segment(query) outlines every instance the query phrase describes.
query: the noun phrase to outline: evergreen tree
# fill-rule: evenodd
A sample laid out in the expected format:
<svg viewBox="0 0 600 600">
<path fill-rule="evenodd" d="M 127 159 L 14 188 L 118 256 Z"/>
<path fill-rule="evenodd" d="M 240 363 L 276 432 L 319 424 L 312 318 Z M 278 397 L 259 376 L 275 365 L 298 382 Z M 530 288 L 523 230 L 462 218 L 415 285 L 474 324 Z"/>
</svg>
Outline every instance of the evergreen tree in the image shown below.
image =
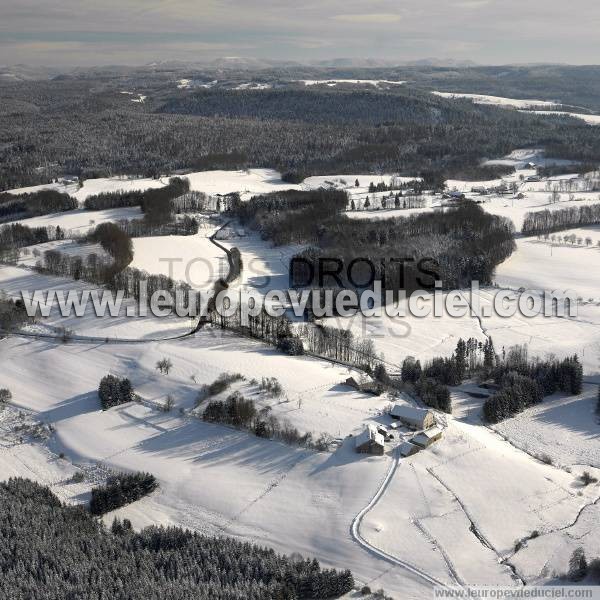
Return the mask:
<svg viewBox="0 0 600 600">
<path fill-rule="evenodd" d="M 486 339 L 483 347 L 484 359 L 484 368 L 490 370 L 494 367 L 496 358 L 495 349 L 491 337 Z"/>
<path fill-rule="evenodd" d="M 461 380 L 464 378 L 467 365 L 466 359 L 467 355 L 467 350 L 466 343 L 460 338 L 457 344 L 454 354 L 454 358 L 458 375 Z"/>
<path fill-rule="evenodd" d="M 125 378 L 120 378 L 109 374 L 101 379 L 99 384 L 98 393 L 102 408 L 106 410 L 110 408 L 133 400 L 134 391 L 129 379 Z"/>
<path fill-rule="evenodd" d="M 391 381 L 386 369 L 385 365 L 382 363 L 378 363 L 374 370 L 374 379 L 384 385 L 389 385 Z"/>
<path fill-rule="evenodd" d="M 573 552 L 569 562 L 569 567 L 568 576 L 571 581 L 576 582 L 583 580 L 587 575 L 588 566 L 583 547 L 578 547 Z"/>
</svg>

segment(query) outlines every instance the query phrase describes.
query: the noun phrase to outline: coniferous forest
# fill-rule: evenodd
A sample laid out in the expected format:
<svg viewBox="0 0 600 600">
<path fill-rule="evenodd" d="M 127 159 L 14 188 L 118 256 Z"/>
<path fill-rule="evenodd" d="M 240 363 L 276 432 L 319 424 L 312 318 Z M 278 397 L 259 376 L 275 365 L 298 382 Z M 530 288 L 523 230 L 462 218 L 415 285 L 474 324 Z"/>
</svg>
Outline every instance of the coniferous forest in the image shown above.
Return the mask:
<svg viewBox="0 0 600 600">
<path fill-rule="evenodd" d="M 11 479 L 0 484 L 0 562 L 2 569 L 0 580 L 0 597 L 13 600 L 59 600 L 82 598 L 89 600 L 230 600 L 262 600 L 302 598 L 336 598 L 351 590 L 355 582 L 350 571 L 323 570 L 317 561 L 278 555 L 272 550 L 227 538 L 212 538 L 175 527 L 149 527 L 135 533 L 128 521 L 115 520 L 110 531 L 81 507 L 66 506 L 47 488 L 25 479 Z"/>
<path fill-rule="evenodd" d="M 211 89 L 177 89 L 177 81 L 188 73 L 132 71 L 124 78 L 100 76 L 94 72 L 45 80 L 0 82 L 0 190 L 47 182 L 63 175 L 91 178 L 120 174 L 159 176 L 179 170 L 230 169 L 271 166 L 283 172 L 305 176 L 317 174 L 391 171 L 414 176 L 428 174 L 436 179 L 467 174 L 479 180 L 481 158 L 503 156 L 515 148 L 544 147 L 551 156 L 584 162 L 594 160 L 600 153 L 600 141 L 593 128 L 568 117 L 546 117 L 442 98 L 428 93 L 432 86 L 472 89 L 476 74 L 480 88 L 506 86 L 506 73 L 437 70 L 433 73 L 394 70 L 370 72 L 368 76 L 409 79 L 409 85 L 383 89 L 328 88 L 320 85 L 307 90 L 293 81 L 308 74 L 261 71 L 255 75 L 272 82 L 273 90 L 235 90 L 235 79 L 253 74 L 228 73 L 230 86 Z M 567 98 L 573 105 L 597 104 L 597 89 L 576 69 L 546 76 L 545 93 Z M 535 91 L 524 87 L 530 81 L 517 72 L 510 76 L 518 98 Z M 133 104 L 122 88 L 144 89 L 146 101 Z M 348 73 L 325 72 L 316 75 L 347 77 Z M 223 74 L 207 73 L 197 75 L 221 80 Z"/>
<path fill-rule="evenodd" d="M 350 219 L 341 215 L 348 202 L 345 192 L 334 190 L 318 190 L 309 192 L 281 192 L 253 197 L 249 202 L 233 202 L 231 210 L 242 222 L 258 230 L 263 238 L 272 240 L 276 245 L 300 243 L 310 245 L 309 249 L 299 254 L 291 269 L 291 285 L 352 288 L 365 281 L 368 287 L 374 280 L 381 280 L 383 290 L 413 290 L 433 287 L 433 278 L 440 279 L 447 290 L 467 285 L 473 280 L 489 285 L 496 266 L 510 256 L 514 248 L 514 226 L 508 219 L 488 214 L 478 205 L 468 202 L 442 212 L 425 213 L 404 218 L 382 219 L 375 221 Z M 319 264 L 330 260 L 329 268 L 340 266 L 339 275 L 319 278 Z"/>
</svg>

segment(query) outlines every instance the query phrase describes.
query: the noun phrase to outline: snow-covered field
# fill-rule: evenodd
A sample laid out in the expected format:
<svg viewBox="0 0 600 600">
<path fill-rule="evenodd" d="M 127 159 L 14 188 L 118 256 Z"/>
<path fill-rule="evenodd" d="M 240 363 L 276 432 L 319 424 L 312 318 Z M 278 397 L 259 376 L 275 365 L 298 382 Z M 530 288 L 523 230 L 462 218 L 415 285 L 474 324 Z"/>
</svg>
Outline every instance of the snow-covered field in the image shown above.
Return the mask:
<svg viewBox="0 0 600 600">
<path fill-rule="evenodd" d="M 530 99 L 517 99 L 497 96 L 467 93 L 455 93 L 434 91 L 432 93 L 444 98 L 455 99 L 468 99 L 477 104 L 484 104 L 521 109 L 527 109 L 559 106 L 559 103 L 551 101 L 546 101 Z"/>
<path fill-rule="evenodd" d="M 205 334 L 182 343 L 170 344 L 87 346 L 83 352 L 80 345 L 52 345 L 42 341 L 4 340 L 0 345 L 3 368 L 1 383 L 13 391 L 14 405 L 32 410 L 39 419 L 53 424 L 56 432 L 49 442 L 50 449 L 79 465 L 101 465 L 108 468 L 151 470 L 161 481 L 161 491 L 120 512 L 140 525 L 158 521 L 191 527 L 208 533 L 234 535 L 288 552 L 295 551 L 316 556 L 326 564 L 351 567 L 359 579 L 415 599 L 426 591 L 424 584 L 403 571 L 389 570 L 389 563 L 364 551 L 348 534 L 352 518 L 366 504 L 388 465 L 386 460 L 366 457 L 358 461 L 350 441 L 334 454 L 311 452 L 260 439 L 227 428 L 205 424 L 194 417 L 180 414 L 179 408 L 190 409 L 201 384 L 211 382 L 222 370 L 240 370 L 249 376 L 278 376 L 288 393 L 305 393 L 311 397 L 297 410 L 309 413 L 313 422 L 327 412 L 331 394 L 347 395 L 349 403 L 354 395 L 347 389 L 329 391 L 347 374 L 345 369 L 324 366 L 317 360 L 306 358 L 290 359 L 260 345 L 225 335 L 219 340 Z M 99 379 L 108 372 L 129 376 L 144 401 L 101 413 L 95 392 Z M 161 356 L 169 356 L 175 365 L 169 376 L 160 376 L 153 365 Z M 173 394 L 176 407 L 168 414 L 154 408 L 164 402 L 167 394 Z M 36 470 L 18 466 L 7 473 L 35 476 Z M 43 380 L 29 377 L 32 368 L 48 374 Z M 343 414 L 339 414 L 341 428 L 348 426 Z M 319 394 L 323 394 L 321 408 L 315 408 Z M 73 361 L 77 361 L 78 369 L 72 370 Z"/>
<path fill-rule="evenodd" d="M 584 545 L 590 557 L 598 556 L 598 484 L 583 487 L 577 478 L 583 470 L 600 468 L 595 384 L 587 383 L 583 394 L 575 397 L 554 396 L 489 430 L 480 421 L 481 400 L 468 396 L 464 388 L 453 390 L 454 417 L 447 417 L 442 441 L 411 458 L 399 460 L 391 443 L 382 457 L 355 454 L 353 437 L 369 422 L 390 423 L 385 411 L 394 398 L 360 393 L 342 383 L 350 376 L 361 378 L 358 372 L 311 357 L 290 357 L 258 342 L 209 328 L 189 337 L 167 339 L 190 332 L 189 318 L 126 317 L 131 301 L 126 301 L 118 318 L 93 316 L 62 318 L 55 312 L 26 328 L 25 333 L 53 334 L 65 325 L 75 333 L 70 343 L 15 335 L 0 340 L 0 385 L 13 391 L 12 405 L 0 413 L 0 479 L 16 475 L 34 478 L 50 486 L 66 502 L 87 502 L 91 485 L 103 480 L 111 469 L 151 471 L 160 480 L 158 492 L 116 512 L 139 526 L 155 523 L 174 524 L 217 535 L 231 535 L 284 551 L 316 556 L 324 565 L 352 569 L 359 583 L 386 590 L 396 598 L 418 599 L 431 595 L 431 582 L 512 585 L 544 581 L 565 570 L 574 545 Z M 590 247 L 519 237 L 515 254 L 497 269 L 496 284 L 503 287 L 548 290 L 572 288 L 586 300 L 577 318 L 472 316 L 331 319 L 328 323 L 351 328 L 357 336 L 371 338 L 393 373 L 408 354 L 423 359 L 450 355 L 459 339 L 492 337 L 497 350 L 525 342 L 533 356 L 580 354 L 588 381 L 600 379 L 600 288 L 594 281 L 600 229 L 593 227 L 568 232 L 593 241 Z M 258 438 L 248 433 L 202 422 L 193 411 L 200 388 L 226 371 L 244 376 L 219 398 L 236 389 L 301 432 L 328 433 L 337 441 L 330 452 L 317 452 Z M 134 238 L 134 267 L 186 280 L 202 290 L 223 273 L 223 253 L 207 238 L 217 227 L 207 223 L 197 235 Z M 239 191 L 245 196 L 284 189 L 345 188 L 355 201 L 379 203 L 386 193 L 368 193 L 369 183 L 390 182 L 393 175 L 335 175 L 309 178 L 297 186 L 284 183 L 276 170 L 254 169 L 247 171 L 210 171 L 188 175 L 193 189 L 212 195 Z M 275 247 L 233 223 L 220 243 L 240 250 L 245 267 L 236 285 L 257 290 L 288 289 L 288 262 L 300 247 Z M 482 197 L 484 210 L 510 217 L 519 229 L 526 212 L 598 202 L 598 194 L 575 189 L 576 202 L 564 191 L 559 203 L 548 205 L 548 183 L 523 181 L 535 171 L 523 168 L 532 157 L 543 160 L 535 150 L 514 152 L 510 157 L 522 170 L 498 182 L 517 183 L 522 199 L 493 194 Z M 39 274 L 30 269 L 37 258 L 29 248 L 17 266 L 0 266 L 0 289 L 16 298 L 21 290 L 87 290 L 91 285 Z M 27 220 L 27 224 L 42 224 L 83 231 L 97 223 L 139 216 L 139 208 L 107 211 L 74 211 Z M 142 400 L 100 412 L 96 388 L 106 373 L 129 377 Z M 89 181 L 73 194 L 80 200 L 99 191 L 162 185 L 168 180 L 110 179 Z M 427 195 L 426 209 L 347 211 L 352 218 L 376 218 L 434 209 L 440 198 Z M 85 257 L 102 249 L 63 240 L 35 247 L 40 252 L 52 248 Z M 277 377 L 284 391 L 272 398 L 260 390 L 261 377 Z M 161 375 L 154 366 L 164 356 L 174 362 L 170 375 Z M 490 308 L 495 288 L 479 291 L 480 305 Z M 447 187 L 470 193 L 477 183 L 453 181 Z M 540 533 L 515 552 L 515 544 L 535 532 Z M 169 395 L 175 404 L 169 413 L 162 410 Z M 82 470 L 86 480 L 76 483 L 71 477 Z M 548 454 L 554 465 L 535 459 Z"/>
<path fill-rule="evenodd" d="M 5 473 L 39 477 L 66 499 L 86 501 L 89 479 L 73 491 L 70 478 L 77 468 L 92 474 L 105 469 L 150 470 L 160 479 L 159 492 L 117 512 L 139 526 L 157 522 L 181 525 L 212 534 L 233 535 L 287 552 L 296 551 L 317 557 L 326 565 L 351 567 L 359 581 L 383 588 L 398 598 L 421 598 L 429 585 L 405 568 L 370 553 L 349 536 L 350 524 L 381 484 L 393 459 L 355 455 L 350 438 L 333 453 L 316 453 L 256 438 L 243 432 L 201 422 L 189 412 L 202 383 L 209 383 L 219 372 L 239 370 L 247 377 L 278 376 L 288 396 L 299 394 L 304 398 L 274 405 L 272 410 L 298 426 L 340 426 L 340 438 L 360 427 L 362 420 L 376 418 L 378 400 L 352 392 L 338 383 L 348 372 L 341 367 L 325 367 L 315 359 L 285 357 L 254 342 L 242 341 L 230 335 L 206 332 L 184 341 L 128 345 L 75 345 L 54 345 L 44 341 L 3 340 L 0 351 L 4 366 L 1 383 L 13 389 L 14 405 L 53 425 L 55 432 L 45 445 L 31 441 L 9 450 L 20 459 L 3 468 Z M 450 421 L 441 442 L 414 457 L 400 461 L 382 496 L 359 526 L 361 538 L 399 562 L 414 566 L 440 582 L 516 584 L 506 560 L 528 581 L 541 576 L 543 564 L 551 558 L 559 571 L 566 568 L 568 540 L 560 530 L 571 525 L 584 505 L 591 510 L 599 492 L 596 485 L 580 488 L 577 468 L 572 474 L 535 460 L 485 428 L 459 417 Z M 129 377 L 143 400 L 103 412 L 98 409 L 96 384 L 106 372 Z M 514 543 L 535 531 L 540 532 L 536 568 L 527 546 L 513 557 Z M 153 364 L 164 355 L 172 359 L 174 367 L 168 376 L 158 374 Z M 170 394 L 176 404 L 168 414 L 158 409 Z M 572 446 L 586 431 L 577 432 L 569 420 L 563 425 L 572 431 Z M 47 374 L 43 381 L 29 377 L 34 370 Z M 241 390 L 251 395 L 252 384 L 244 383 Z"/>
<path fill-rule="evenodd" d="M 24 219 L 17 222 L 30 227 L 54 227 L 59 226 L 66 232 L 72 232 L 76 234 L 83 234 L 97 225 L 107 222 L 113 222 L 123 220 L 129 220 L 143 217 L 140 207 L 125 207 L 94 211 L 90 211 L 82 209 L 33 217 L 28 219 Z"/>
<path fill-rule="evenodd" d="M 88 179 L 83 181 L 82 187 L 72 195 L 80 202 L 91 196 L 101 193 L 124 191 L 143 191 L 149 189 L 162 187 L 167 184 L 165 181 L 149 178 L 112 177 L 108 178 Z"/>
<path fill-rule="evenodd" d="M 39 244 L 21 249 L 17 264 L 19 266 L 34 267 L 38 261 L 42 261 L 44 252 L 54 250 L 68 256 L 78 256 L 82 258 L 84 262 L 89 259 L 90 255 L 94 255 L 100 259 L 104 259 L 108 260 L 109 256 L 99 244 L 81 244 L 73 240 L 57 240 L 55 241 Z"/>
<path fill-rule="evenodd" d="M 27 332 L 33 334 L 55 335 L 60 328 L 66 328 L 71 331 L 74 337 L 81 336 L 95 338 L 100 341 L 118 339 L 135 340 L 160 339 L 185 334 L 191 330 L 192 324 L 189 319 L 173 317 L 159 318 L 152 315 L 139 316 L 137 303 L 132 299 L 123 299 L 120 309 L 115 317 L 110 317 L 107 309 L 104 317 L 99 318 L 94 311 L 94 307 L 91 301 L 86 305 L 84 314 L 78 317 L 73 310 L 69 316 L 62 316 L 58 306 L 55 302 L 48 317 L 38 317 L 35 324 L 27 325 Z M 39 274 L 30 269 L 14 266 L 0 265 L 0 288 L 10 297 L 19 299 L 23 291 L 28 292 L 32 298 L 36 290 L 44 295 L 48 292 L 61 292 L 65 298 L 71 289 L 77 293 L 97 289 L 93 285 L 65 278 Z"/>
<path fill-rule="evenodd" d="M 600 304 L 600 283 L 594 275 L 600 265 L 600 226 L 590 226 L 583 228 L 570 230 L 552 235 L 555 240 L 533 237 L 517 238 L 517 250 L 503 263 L 498 267 L 495 280 L 498 285 L 513 288 L 539 289 L 551 291 L 558 290 L 562 291 L 573 290 L 577 296 L 586 300 L 593 299 Z M 575 235 L 581 244 L 564 241 L 563 236 Z M 559 243 L 557 235 L 562 239 Z"/>
<path fill-rule="evenodd" d="M 225 194 L 238 192 L 242 195 L 266 193 L 288 189 L 301 189 L 296 185 L 281 181 L 281 175 L 278 171 L 271 169 L 247 169 L 249 170 L 229 171 L 219 170 L 195 172 L 185 175 L 190 183 L 190 189 L 203 192 L 209 195 Z"/>
<path fill-rule="evenodd" d="M 516 109 L 522 112 L 549 116 L 569 116 L 581 120 L 590 125 L 600 125 L 600 115 L 592 115 L 585 113 L 581 113 L 551 110 L 562 105 L 558 102 L 529 99 L 518 99 L 488 95 L 468 93 L 457 93 L 433 91 L 432 93 L 441 97 L 451 99 L 467 99 L 476 104 L 491 105 L 506 108 Z"/>
<path fill-rule="evenodd" d="M 77 184 L 70 181 L 60 181 L 56 183 L 5 190 L 9 193 L 16 194 L 31 193 L 47 189 L 52 189 L 73 195 L 81 204 L 87 197 L 101 193 L 138 190 L 142 191 L 148 189 L 166 186 L 166 182 L 158 179 L 118 176 L 116 177 L 89 179 L 84 180 L 81 187 Z"/>
<path fill-rule="evenodd" d="M 140 269 L 152 274 L 162 274 L 170 277 L 177 281 L 184 281 L 195 289 L 209 289 L 216 279 L 225 275 L 229 269 L 225 253 L 207 239 L 217 228 L 210 227 L 201 229 L 197 235 L 191 236 L 162 236 L 133 238 L 134 258 L 130 266 Z"/>
<path fill-rule="evenodd" d="M 533 111 L 526 111 L 529 112 L 534 112 L 535 114 L 548 115 L 552 116 L 553 115 L 568 116 L 582 120 L 590 125 L 600 125 L 600 115 L 593 115 L 581 113 L 577 113 L 557 111 L 550 111 L 537 110 Z"/>
<path fill-rule="evenodd" d="M 567 467 L 585 465 L 600 468 L 599 418 L 596 412 L 597 396 L 597 385 L 585 385 L 582 395 L 566 397 L 562 394 L 557 394 L 544 400 L 544 402 L 493 427 L 516 446 L 534 455 L 550 457 L 554 464 Z"/>
<path fill-rule="evenodd" d="M 367 79 L 322 79 L 320 80 L 298 80 L 299 83 L 304 83 L 305 86 L 326 85 L 330 87 L 334 87 L 340 84 L 369 85 L 375 87 L 395 85 L 402 85 L 406 83 L 406 81 L 377 80 Z"/>
</svg>

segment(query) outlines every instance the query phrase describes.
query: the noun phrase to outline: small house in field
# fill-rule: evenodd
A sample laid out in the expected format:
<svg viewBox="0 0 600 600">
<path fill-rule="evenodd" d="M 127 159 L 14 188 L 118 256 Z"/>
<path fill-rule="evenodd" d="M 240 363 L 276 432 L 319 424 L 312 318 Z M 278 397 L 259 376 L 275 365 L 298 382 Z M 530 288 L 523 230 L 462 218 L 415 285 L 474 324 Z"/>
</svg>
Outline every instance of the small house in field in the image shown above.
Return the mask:
<svg viewBox="0 0 600 600">
<path fill-rule="evenodd" d="M 406 425 L 414 429 L 427 429 L 434 426 L 436 424 L 434 413 L 430 410 L 413 407 L 408 405 L 396 404 L 390 413 L 391 417 L 400 421 Z"/>
<path fill-rule="evenodd" d="M 358 390 L 360 389 L 360 385 L 356 380 L 354 377 L 348 377 L 345 381 L 345 385 L 346 385 L 355 389 Z"/>
<path fill-rule="evenodd" d="M 368 425 L 362 433 L 355 438 L 355 444 L 356 452 L 369 454 L 380 455 L 384 455 L 385 443 L 384 436 L 380 434 L 374 426 Z"/>
<path fill-rule="evenodd" d="M 421 447 L 425 448 L 429 446 L 436 441 L 442 438 L 442 429 L 437 426 L 425 430 L 416 435 L 411 439 L 411 443 L 415 444 Z"/>
<path fill-rule="evenodd" d="M 380 395 L 383 391 L 383 387 L 379 382 L 373 381 L 357 382 L 354 377 L 349 377 L 345 380 L 344 384 L 357 390 L 365 393 L 369 393 L 375 395 Z"/>
<path fill-rule="evenodd" d="M 407 457 L 413 455 L 417 453 L 421 450 L 421 447 L 408 441 L 406 441 L 400 446 L 399 450 L 401 457 Z"/>
</svg>

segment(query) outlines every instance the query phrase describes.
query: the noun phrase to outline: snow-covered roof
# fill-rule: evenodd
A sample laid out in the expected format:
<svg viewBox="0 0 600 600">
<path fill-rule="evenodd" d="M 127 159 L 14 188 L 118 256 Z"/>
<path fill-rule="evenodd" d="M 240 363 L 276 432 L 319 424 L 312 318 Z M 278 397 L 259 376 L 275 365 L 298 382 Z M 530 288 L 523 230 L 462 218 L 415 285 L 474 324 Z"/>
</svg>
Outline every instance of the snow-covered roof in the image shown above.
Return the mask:
<svg viewBox="0 0 600 600">
<path fill-rule="evenodd" d="M 408 456 L 417 452 L 422 448 L 408 441 L 406 441 L 399 447 L 400 455 L 403 456 Z"/>
<path fill-rule="evenodd" d="M 422 445 L 426 445 L 442 434 L 442 430 L 439 426 L 435 426 L 421 432 L 413 437 L 411 441 Z"/>
<path fill-rule="evenodd" d="M 355 438 L 355 444 L 357 448 L 370 441 L 373 441 L 379 445 L 384 446 L 385 442 L 383 435 L 377 432 L 377 429 L 372 425 L 367 425 L 364 431 Z"/>
<path fill-rule="evenodd" d="M 392 409 L 391 416 L 413 422 L 423 422 L 427 415 L 432 413 L 428 410 L 397 403 Z"/>
</svg>

